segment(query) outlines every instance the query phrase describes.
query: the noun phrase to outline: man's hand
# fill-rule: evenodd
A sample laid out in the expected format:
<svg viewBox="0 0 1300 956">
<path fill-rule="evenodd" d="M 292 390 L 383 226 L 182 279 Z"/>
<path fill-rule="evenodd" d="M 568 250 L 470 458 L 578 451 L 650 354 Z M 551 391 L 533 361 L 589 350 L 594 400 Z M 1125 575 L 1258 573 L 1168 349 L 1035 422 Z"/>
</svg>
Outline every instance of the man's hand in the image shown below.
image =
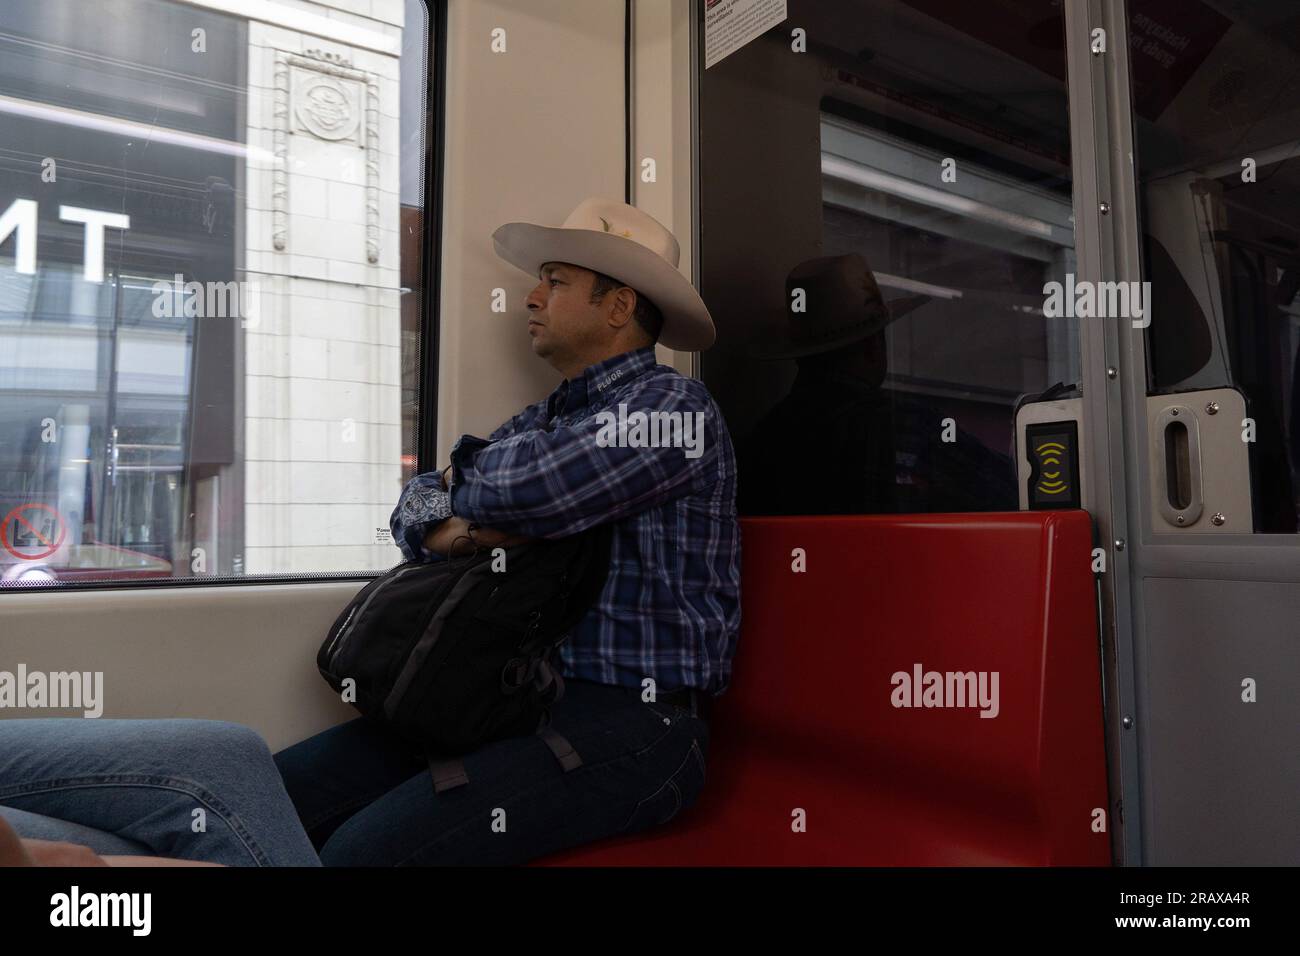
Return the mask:
<svg viewBox="0 0 1300 956">
<path fill-rule="evenodd" d="M 0 867 L 18 866 L 37 867 L 72 867 L 145 866 L 152 867 L 175 866 L 219 866 L 220 864 L 156 857 L 134 856 L 100 856 L 87 847 L 67 842 L 20 838 L 5 819 L 0 816 Z"/>
<path fill-rule="evenodd" d="M 88 847 L 71 843 L 29 839 L 24 839 L 22 842 L 34 866 L 47 867 L 66 867 L 109 866 L 105 860 Z"/>
<path fill-rule="evenodd" d="M 21 866 L 31 866 L 35 865 L 23 841 L 12 828 L 8 821 L 0 816 L 0 867 Z"/>
<path fill-rule="evenodd" d="M 62 866 L 79 867 L 108 865 L 103 859 L 87 847 L 65 842 L 20 838 L 5 819 L 0 818 L 0 866 Z"/>
<path fill-rule="evenodd" d="M 531 540 L 527 535 L 515 535 L 489 528 L 481 527 L 474 530 L 471 542 L 468 520 L 453 515 L 429 531 L 424 540 L 424 546 L 429 550 L 448 557 L 472 553 L 476 544 L 480 548 L 508 547 Z"/>
</svg>

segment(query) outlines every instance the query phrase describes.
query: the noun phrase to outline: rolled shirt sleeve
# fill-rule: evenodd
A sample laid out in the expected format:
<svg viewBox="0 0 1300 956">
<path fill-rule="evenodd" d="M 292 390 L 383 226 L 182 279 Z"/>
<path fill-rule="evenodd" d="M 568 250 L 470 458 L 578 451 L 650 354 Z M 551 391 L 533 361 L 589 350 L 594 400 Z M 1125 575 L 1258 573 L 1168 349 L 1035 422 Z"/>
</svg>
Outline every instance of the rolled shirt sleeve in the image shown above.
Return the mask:
<svg viewBox="0 0 1300 956">
<path fill-rule="evenodd" d="M 430 561 L 443 559 L 441 554 L 424 549 L 423 542 L 429 531 L 447 518 L 452 516 L 451 500 L 440 473 L 435 471 L 416 475 L 406 485 L 390 518 L 390 528 L 395 543 L 407 561 L 418 560 Z M 493 431 L 490 440 L 496 440 L 510 436 L 529 426 L 546 411 L 546 400 L 529 406 Z"/>
<path fill-rule="evenodd" d="M 452 515 L 450 497 L 438 472 L 418 474 L 407 483 L 390 518 L 390 526 L 394 542 L 401 551 L 405 560 L 438 560 L 441 556 L 424 548 L 423 542 L 429 530 Z"/>
</svg>

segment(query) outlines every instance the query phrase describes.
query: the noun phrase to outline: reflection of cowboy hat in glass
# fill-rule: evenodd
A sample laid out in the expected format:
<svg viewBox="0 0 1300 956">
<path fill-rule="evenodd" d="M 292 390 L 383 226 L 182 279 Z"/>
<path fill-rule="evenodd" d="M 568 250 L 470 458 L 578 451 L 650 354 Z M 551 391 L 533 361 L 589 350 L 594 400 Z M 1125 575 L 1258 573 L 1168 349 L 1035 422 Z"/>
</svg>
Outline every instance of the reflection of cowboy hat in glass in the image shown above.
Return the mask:
<svg viewBox="0 0 1300 956">
<path fill-rule="evenodd" d="M 751 349 L 752 357 L 765 360 L 791 359 L 829 352 L 871 337 L 895 321 L 929 301 L 929 296 L 909 296 L 885 302 L 871 270 L 861 255 L 855 253 L 841 256 L 815 258 L 801 263 L 790 272 L 786 280 L 785 327 L 774 335 L 774 340 L 756 345 Z M 803 289 L 803 311 L 794 311 L 796 289 Z"/>
</svg>

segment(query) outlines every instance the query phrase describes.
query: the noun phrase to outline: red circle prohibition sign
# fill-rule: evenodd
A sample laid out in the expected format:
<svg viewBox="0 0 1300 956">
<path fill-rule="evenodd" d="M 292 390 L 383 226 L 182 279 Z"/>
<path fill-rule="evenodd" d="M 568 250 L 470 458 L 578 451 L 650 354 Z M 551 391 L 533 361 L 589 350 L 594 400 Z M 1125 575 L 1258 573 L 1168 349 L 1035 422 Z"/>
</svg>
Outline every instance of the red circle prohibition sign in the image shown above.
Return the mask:
<svg viewBox="0 0 1300 956">
<path fill-rule="evenodd" d="M 39 560 L 55 553 L 62 544 L 67 532 L 67 523 L 63 516 L 53 507 L 37 502 L 20 505 L 11 510 L 0 524 L 0 542 L 8 552 L 20 560 L 28 561 Z M 9 525 L 14 522 L 21 522 L 49 549 L 37 554 L 23 554 L 11 547 L 9 541 Z M 58 531 L 57 540 L 51 542 L 41 532 L 22 516 L 22 512 L 31 509 L 42 510 L 54 515 Z"/>
</svg>

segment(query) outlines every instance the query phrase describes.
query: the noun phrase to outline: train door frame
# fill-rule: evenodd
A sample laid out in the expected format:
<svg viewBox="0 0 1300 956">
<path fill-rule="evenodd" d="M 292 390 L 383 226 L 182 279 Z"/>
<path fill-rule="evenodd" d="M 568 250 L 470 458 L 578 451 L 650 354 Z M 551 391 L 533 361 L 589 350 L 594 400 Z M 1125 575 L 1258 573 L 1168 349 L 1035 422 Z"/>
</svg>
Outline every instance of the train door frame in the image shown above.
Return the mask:
<svg viewBox="0 0 1300 956">
<path fill-rule="evenodd" d="M 1118 322 L 1080 322 L 1083 431 L 1096 541 L 1106 555 L 1105 572 L 1098 576 L 1104 710 L 1113 858 L 1118 865 L 1142 864 L 1142 795 L 1139 785 L 1138 741 L 1132 716 L 1136 711 L 1133 622 L 1128 489 L 1123 478 L 1128 461 L 1124 443 L 1115 439 L 1124 434 L 1123 408 L 1118 399 L 1119 380 L 1111 373 L 1120 367 Z M 1112 161 L 1116 112 L 1110 105 L 1128 95 L 1126 33 L 1114 31 L 1112 22 L 1104 18 L 1100 0 L 1064 0 L 1075 215 L 1077 267 L 1080 280 L 1102 281 L 1116 277 L 1119 254 L 1110 210 L 1118 205 L 1114 196 Z M 1111 38 L 1106 54 L 1091 53 L 1090 32 L 1101 23 Z"/>
<path fill-rule="evenodd" d="M 1207 671 L 1224 662 L 1222 647 L 1294 605 L 1277 586 L 1300 584 L 1300 555 L 1293 535 L 1170 530 L 1157 535 L 1152 492 L 1146 334 L 1125 322 L 1083 323 L 1085 431 L 1092 462 L 1099 542 L 1107 551 L 1107 573 L 1100 576 L 1107 716 L 1107 744 L 1117 862 L 1129 865 L 1263 863 L 1286 845 L 1277 839 L 1285 810 L 1269 817 L 1268 792 L 1287 787 L 1275 777 L 1251 813 L 1249 785 L 1236 770 L 1256 766 L 1297 779 L 1297 766 L 1276 766 L 1267 760 L 1268 751 L 1285 752 L 1287 739 L 1262 740 L 1264 761 L 1197 775 L 1194 754 L 1233 751 L 1249 733 L 1253 715 L 1229 705 L 1238 674 L 1222 675 L 1223 695 L 1215 701 L 1162 707 L 1197 692 L 1170 663 L 1171 645 L 1194 666 Z M 1080 273 L 1095 279 L 1139 281 L 1144 278 L 1127 0 L 1066 0 L 1072 128 L 1094 137 L 1074 136 L 1076 218 Z M 1218 590 L 1217 601 L 1237 606 L 1215 614 L 1235 630 L 1211 632 L 1194 605 L 1176 601 L 1194 579 L 1199 590 Z M 1177 720 L 1183 714 L 1217 709 L 1216 740 L 1201 740 L 1204 732 Z M 1264 662 L 1282 646 L 1256 643 L 1233 653 L 1231 659 L 1271 670 Z M 1097 26 L 1107 31 L 1107 53 L 1090 55 L 1088 36 Z M 1248 584 L 1254 597 L 1249 607 L 1243 600 Z M 1164 578 L 1159 594 L 1151 582 Z M 1233 813 L 1234 793 L 1243 801 Z"/>
</svg>

